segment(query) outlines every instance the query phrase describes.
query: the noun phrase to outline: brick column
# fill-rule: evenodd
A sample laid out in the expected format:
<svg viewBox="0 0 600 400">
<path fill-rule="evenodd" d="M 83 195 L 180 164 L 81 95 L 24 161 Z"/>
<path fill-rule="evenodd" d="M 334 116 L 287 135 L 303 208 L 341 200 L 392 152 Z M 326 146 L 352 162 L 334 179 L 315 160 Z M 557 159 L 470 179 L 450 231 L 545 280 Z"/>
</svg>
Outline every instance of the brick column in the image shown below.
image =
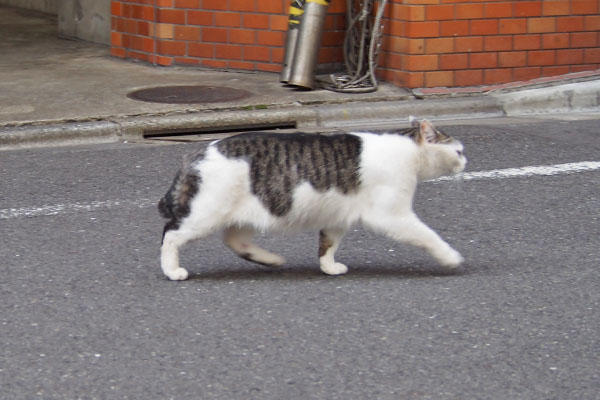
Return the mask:
<svg viewBox="0 0 600 400">
<path fill-rule="evenodd" d="M 140 59 L 157 65 L 186 64 L 225 69 L 259 70 L 277 72 L 281 70 L 288 16 L 289 0 L 112 0 L 112 54 L 119 57 Z M 319 61 L 323 63 L 342 62 L 342 45 L 346 27 L 345 0 L 333 0 L 327 17 Z"/>
<path fill-rule="evenodd" d="M 111 3 L 111 54 L 118 57 L 139 59 L 153 63 L 156 63 L 156 54 L 154 34 L 155 8 L 153 4 L 154 0 L 138 1 L 113 1 Z"/>
</svg>

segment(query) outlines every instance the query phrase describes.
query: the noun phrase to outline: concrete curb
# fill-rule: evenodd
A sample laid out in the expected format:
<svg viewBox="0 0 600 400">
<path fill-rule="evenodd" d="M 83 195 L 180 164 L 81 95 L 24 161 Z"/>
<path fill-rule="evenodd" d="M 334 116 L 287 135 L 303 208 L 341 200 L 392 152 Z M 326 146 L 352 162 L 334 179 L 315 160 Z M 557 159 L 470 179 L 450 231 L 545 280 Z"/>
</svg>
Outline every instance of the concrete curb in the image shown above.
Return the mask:
<svg viewBox="0 0 600 400">
<path fill-rule="evenodd" d="M 0 148 L 39 147 L 53 145 L 104 143 L 123 141 L 138 141 L 143 139 L 145 135 L 171 134 L 229 129 L 241 130 L 259 127 L 295 126 L 299 128 L 326 128 L 350 126 L 371 125 L 375 119 L 381 124 L 405 124 L 409 115 L 414 115 L 418 117 L 437 118 L 476 116 L 501 116 L 503 113 L 496 99 L 481 97 L 470 97 L 466 98 L 368 102 L 362 101 L 331 105 L 305 106 L 297 106 L 256 110 L 214 110 L 191 113 L 177 113 L 165 115 L 151 115 L 113 118 L 109 120 L 0 128 Z"/>
<path fill-rule="evenodd" d="M 393 101 L 377 103 L 370 103 L 360 102 L 326 107 L 317 109 L 318 126 L 327 127 L 343 127 L 353 125 L 373 125 L 373 119 L 377 120 L 377 124 L 384 124 L 388 125 L 393 123 L 406 124 L 408 116 L 412 115 L 417 117 L 435 119 L 470 117 L 491 117 L 504 115 L 499 102 L 495 99 L 481 96 L 473 97 L 401 101 Z"/>
<path fill-rule="evenodd" d="M 240 130 L 259 127 L 295 125 L 300 126 L 310 125 L 316 118 L 314 111 L 311 107 L 292 107 L 278 108 L 259 110 L 234 110 L 222 111 L 214 110 L 195 113 L 174 114 L 161 116 L 147 116 L 117 119 L 113 120 L 120 126 L 121 135 L 124 140 L 141 140 L 145 135 L 162 134 L 172 134 L 190 132 L 199 132 L 223 129 L 236 129 Z"/>
<path fill-rule="evenodd" d="M 581 111 L 600 111 L 600 79 L 584 82 L 567 84 L 542 88 L 516 91 L 507 93 L 490 94 L 493 98 L 497 99 L 505 113 L 509 116 L 529 114 L 536 114 Z"/>
<path fill-rule="evenodd" d="M 120 141 L 118 125 L 109 121 L 95 121 L 91 122 L 82 122 L 66 123 L 46 125 L 36 125 L 13 127 L 6 127 L 0 128 L 0 150 L 28 147 L 37 147 L 52 146 L 71 145 L 93 143 L 111 143 Z"/>
<path fill-rule="evenodd" d="M 127 141 L 139 141 L 149 134 L 171 134 L 228 129 L 242 130 L 256 127 L 295 126 L 299 128 L 319 128 L 373 126 L 375 120 L 375 125 L 404 124 L 409 115 L 434 119 L 492 117 L 579 111 L 598 111 L 600 106 L 600 80 L 595 80 L 513 92 L 461 97 L 430 98 L 422 100 L 358 101 L 339 104 L 330 104 L 246 110 L 209 110 L 200 112 L 108 118 L 100 121 L 80 122 L 0 128 L 0 149 Z"/>
</svg>

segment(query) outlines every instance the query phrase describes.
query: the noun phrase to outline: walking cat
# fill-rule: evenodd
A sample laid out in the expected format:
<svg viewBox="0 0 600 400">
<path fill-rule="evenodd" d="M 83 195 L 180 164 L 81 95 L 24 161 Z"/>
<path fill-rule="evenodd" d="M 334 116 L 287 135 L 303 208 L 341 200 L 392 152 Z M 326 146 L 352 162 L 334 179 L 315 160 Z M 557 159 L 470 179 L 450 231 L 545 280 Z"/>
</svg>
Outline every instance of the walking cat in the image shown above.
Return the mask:
<svg viewBox="0 0 600 400">
<path fill-rule="evenodd" d="M 169 219 L 164 228 L 161 252 L 161 268 L 170 280 L 185 280 L 189 276 L 187 270 L 179 266 L 179 248 L 190 240 L 201 238 L 218 231 L 224 231 L 224 243 L 239 256 L 253 262 L 269 266 L 279 266 L 284 263 L 284 258 L 258 247 L 251 242 L 256 231 L 320 231 L 320 237 L 318 253 L 321 271 L 332 276 L 347 273 L 347 267 L 333 259 L 344 233 L 356 222 L 399 241 L 426 249 L 441 265 L 453 268 L 463 261 L 462 256 L 421 221 L 412 210 L 412 200 L 418 181 L 460 173 L 466 165 L 462 144 L 438 130 L 427 120 L 417 122 L 413 120 L 412 127 L 395 132 L 382 134 L 362 132 L 320 134 L 296 133 L 289 134 L 259 133 L 246 133 L 213 142 L 178 172 L 171 187 L 158 204 L 161 216 Z"/>
</svg>

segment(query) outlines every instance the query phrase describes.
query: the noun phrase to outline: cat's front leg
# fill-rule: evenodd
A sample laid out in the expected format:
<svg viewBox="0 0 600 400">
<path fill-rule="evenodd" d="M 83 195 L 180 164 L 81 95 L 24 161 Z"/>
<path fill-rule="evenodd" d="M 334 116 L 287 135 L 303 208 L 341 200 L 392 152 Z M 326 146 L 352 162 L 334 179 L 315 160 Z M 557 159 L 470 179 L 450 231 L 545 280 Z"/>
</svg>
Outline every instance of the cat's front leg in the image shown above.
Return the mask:
<svg viewBox="0 0 600 400">
<path fill-rule="evenodd" d="M 430 252 L 435 259 L 443 266 L 451 269 L 456 268 L 464 262 L 464 259 L 460 253 L 456 250 L 451 247 L 448 243 L 444 242 L 444 245 L 440 248 Z"/>
<path fill-rule="evenodd" d="M 319 258 L 321 271 L 329 275 L 339 275 L 344 274 L 348 271 L 348 267 L 341 263 L 335 261 L 334 256 L 345 233 L 346 232 L 343 230 L 324 229 L 320 231 L 319 244 Z"/>
<path fill-rule="evenodd" d="M 419 247 L 426 249 L 441 265 L 450 268 L 455 268 L 465 261 L 459 252 L 454 249 L 447 243 L 434 231 L 421 221 L 413 212 L 401 217 L 384 217 L 382 216 L 372 217 L 365 221 L 367 225 L 376 230 L 381 231 L 393 239 Z"/>
</svg>

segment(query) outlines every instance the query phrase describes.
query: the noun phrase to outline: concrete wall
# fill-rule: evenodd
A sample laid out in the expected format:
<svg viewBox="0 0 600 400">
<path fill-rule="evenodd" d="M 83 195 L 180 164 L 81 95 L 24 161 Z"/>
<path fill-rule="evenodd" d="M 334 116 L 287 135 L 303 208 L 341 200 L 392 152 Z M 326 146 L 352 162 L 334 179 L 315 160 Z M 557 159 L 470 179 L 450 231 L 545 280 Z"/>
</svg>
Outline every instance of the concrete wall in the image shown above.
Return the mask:
<svg viewBox="0 0 600 400">
<path fill-rule="evenodd" d="M 71 37 L 98 43 L 110 44 L 111 24 L 110 12 L 111 6 L 110 7 L 111 0 L 61 0 L 58 6 L 58 25 L 59 34 L 66 37 Z"/>
<path fill-rule="evenodd" d="M 5 5 L 17 7 L 34 10 L 40 11 L 56 15 L 58 7 L 59 0 L 0 0 L 0 5 Z"/>
</svg>

